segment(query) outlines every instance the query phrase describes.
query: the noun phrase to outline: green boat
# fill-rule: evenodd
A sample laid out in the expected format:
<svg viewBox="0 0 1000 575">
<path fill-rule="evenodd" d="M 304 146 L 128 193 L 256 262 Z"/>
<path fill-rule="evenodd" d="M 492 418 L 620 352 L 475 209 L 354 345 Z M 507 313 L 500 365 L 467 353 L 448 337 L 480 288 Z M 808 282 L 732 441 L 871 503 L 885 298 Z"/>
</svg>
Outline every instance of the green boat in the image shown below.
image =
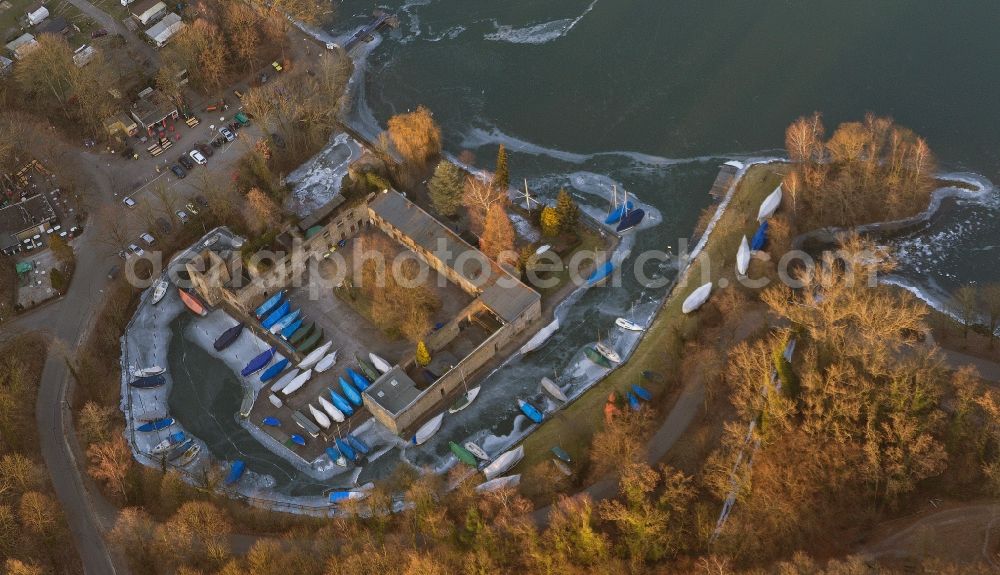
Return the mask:
<svg viewBox="0 0 1000 575">
<path fill-rule="evenodd" d="M 378 380 L 381 375 L 370 362 L 366 360 L 356 353 L 355 357 L 361 371 L 372 381 Z"/>
<path fill-rule="evenodd" d="M 609 360 L 594 349 L 589 347 L 585 349 L 585 353 L 588 359 L 600 366 L 606 368 L 610 368 L 611 364 Z"/>
<path fill-rule="evenodd" d="M 564 450 L 559 446 L 555 446 L 551 448 L 552 453 L 559 459 L 566 463 L 572 463 L 572 459 L 570 455 Z"/>
<path fill-rule="evenodd" d="M 451 450 L 459 460 L 473 467 L 477 467 L 477 459 L 473 454 L 463 447 L 453 441 L 449 441 L 449 446 Z"/>
<path fill-rule="evenodd" d="M 304 341 L 296 349 L 296 351 L 301 354 L 308 354 L 313 348 L 317 346 L 324 336 L 324 330 L 320 329 Z"/>
<path fill-rule="evenodd" d="M 301 327 L 293 334 L 289 340 L 289 343 L 294 346 L 311 334 L 315 327 L 315 322 L 313 322 L 307 326 Z"/>
</svg>

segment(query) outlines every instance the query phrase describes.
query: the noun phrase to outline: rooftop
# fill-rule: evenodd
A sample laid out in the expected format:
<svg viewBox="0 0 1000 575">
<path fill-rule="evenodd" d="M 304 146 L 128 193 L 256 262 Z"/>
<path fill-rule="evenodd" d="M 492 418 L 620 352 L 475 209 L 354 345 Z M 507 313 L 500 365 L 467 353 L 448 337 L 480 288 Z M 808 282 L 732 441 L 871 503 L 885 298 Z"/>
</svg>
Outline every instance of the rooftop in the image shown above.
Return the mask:
<svg viewBox="0 0 1000 575">
<path fill-rule="evenodd" d="M 38 194 L 16 204 L 0 209 L 0 243 L 5 247 L 17 243 L 16 235 L 33 226 L 39 225 L 55 218 L 52 207 L 42 194 Z"/>
<path fill-rule="evenodd" d="M 394 366 L 391 370 L 374 382 L 364 393 L 372 400 L 395 417 L 414 401 L 421 393 L 412 379 L 398 366 Z"/>
<path fill-rule="evenodd" d="M 52 18 L 48 19 L 37 25 L 36 30 L 38 34 L 48 33 L 57 34 L 61 34 L 69 28 L 69 23 L 63 16 L 57 16 Z"/>
<path fill-rule="evenodd" d="M 131 14 L 138 16 L 142 15 L 159 4 L 163 3 L 162 0 L 136 0 L 128 6 Z M 163 8 L 165 9 L 166 5 L 164 4 Z"/>
<path fill-rule="evenodd" d="M 176 105 L 158 91 L 154 91 L 145 98 L 138 100 L 133 104 L 132 111 L 135 118 L 145 127 L 156 123 L 162 120 L 176 109 Z"/>
</svg>

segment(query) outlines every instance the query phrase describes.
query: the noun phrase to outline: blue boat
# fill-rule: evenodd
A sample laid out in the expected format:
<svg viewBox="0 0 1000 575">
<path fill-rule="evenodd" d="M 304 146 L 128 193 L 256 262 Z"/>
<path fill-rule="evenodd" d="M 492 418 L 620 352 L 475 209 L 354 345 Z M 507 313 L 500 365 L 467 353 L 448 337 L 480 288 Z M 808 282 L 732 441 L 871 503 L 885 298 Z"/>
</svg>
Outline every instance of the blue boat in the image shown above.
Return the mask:
<svg viewBox="0 0 1000 575">
<path fill-rule="evenodd" d="M 368 445 L 352 434 L 347 434 L 347 441 L 350 445 L 354 449 L 362 454 L 366 455 L 370 452 L 370 448 Z"/>
<path fill-rule="evenodd" d="M 639 225 L 645 217 L 645 211 L 640 208 L 639 209 L 629 210 L 621 219 L 616 228 L 616 232 L 621 233 L 625 232 Z"/>
<path fill-rule="evenodd" d="M 330 446 L 325 449 L 326 454 L 335 465 L 341 456 L 340 452 L 334 447 Z"/>
<path fill-rule="evenodd" d="M 245 463 L 241 460 L 234 460 L 231 465 L 229 472 L 225 480 L 225 485 L 231 485 L 238 482 L 245 470 Z"/>
<path fill-rule="evenodd" d="M 285 292 L 282 290 L 273 295 L 255 310 L 255 317 L 259 319 L 274 309 L 283 298 Z"/>
<path fill-rule="evenodd" d="M 270 348 L 254 358 L 245 366 L 241 372 L 242 377 L 246 377 L 264 368 L 271 360 L 275 353 L 275 348 Z"/>
<path fill-rule="evenodd" d="M 150 432 L 164 429 L 174 424 L 174 418 L 163 418 L 145 423 L 137 427 L 137 431 L 144 432 Z"/>
<path fill-rule="evenodd" d="M 641 399 L 645 401 L 651 401 L 652 396 L 650 392 L 642 387 L 636 384 L 632 384 L 631 389 L 634 394 Z"/>
<path fill-rule="evenodd" d="M 628 211 L 632 210 L 634 206 L 631 201 L 626 201 L 625 203 L 614 210 L 606 217 L 604 223 L 610 225 L 619 222 Z"/>
<path fill-rule="evenodd" d="M 223 332 L 215 341 L 213 345 L 216 351 L 222 351 L 228 347 L 237 340 L 242 331 L 245 327 L 243 323 L 239 323 Z"/>
<path fill-rule="evenodd" d="M 348 382 L 341 376 L 339 378 L 339 382 L 344 394 L 350 402 L 356 406 L 360 406 L 362 403 L 361 397 L 358 391 Z"/>
<path fill-rule="evenodd" d="M 331 389 L 328 389 L 333 404 L 347 416 L 351 416 L 354 412 L 353 408 L 347 400 L 342 396 Z"/>
<path fill-rule="evenodd" d="M 152 376 L 140 377 L 130 382 L 130 386 L 137 388 L 155 388 L 164 385 L 166 381 L 162 375 L 154 375 Z"/>
<path fill-rule="evenodd" d="M 266 317 L 261 324 L 264 329 L 269 329 L 282 319 L 286 315 L 290 312 L 291 301 L 285 299 L 284 303 Z"/>
<path fill-rule="evenodd" d="M 337 447 L 342 454 L 348 459 L 353 462 L 357 460 L 358 455 L 352 447 L 348 443 L 344 441 L 339 438 L 336 438 L 335 441 Z"/>
<path fill-rule="evenodd" d="M 280 333 L 298 319 L 301 313 L 301 310 L 297 309 L 286 315 L 279 321 L 270 328 L 271 333 L 274 334 Z"/>
<path fill-rule="evenodd" d="M 347 372 L 355 386 L 359 391 L 363 391 L 372 384 L 366 377 L 358 373 L 352 369 L 348 367 Z"/>
<path fill-rule="evenodd" d="M 612 273 L 614 269 L 614 265 L 610 260 L 596 269 L 592 273 L 586 280 L 588 286 L 594 285 L 602 281 Z"/>
<path fill-rule="evenodd" d="M 263 424 L 273 427 L 280 427 L 281 425 L 280 420 L 274 417 L 265 417 L 263 420 Z"/>
<path fill-rule="evenodd" d="M 292 434 L 291 437 L 291 441 L 296 444 L 300 446 L 305 446 L 306 444 L 306 440 L 301 436 L 297 434 Z"/>
<path fill-rule="evenodd" d="M 535 407 L 526 401 L 518 399 L 518 404 L 521 411 L 531 420 L 536 423 L 540 423 L 543 419 L 543 414 Z"/>
<path fill-rule="evenodd" d="M 300 317 L 281 331 L 281 337 L 286 341 L 301 327 L 304 319 Z"/>
<path fill-rule="evenodd" d="M 271 366 L 261 374 L 260 379 L 261 383 L 266 382 L 272 379 L 281 373 L 289 364 L 289 359 L 282 359 Z"/>
<path fill-rule="evenodd" d="M 629 405 L 632 410 L 637 411 L 640 409 L 640 404 L 638 399 L 633 392 L 629 391 L 627 394 L 627 400 Z"/>
<path fill-rule="evenodd" d="M 764 221 L 760 226 L 753 236 L 750 247 L 752 251 L 757 251 L 761 250 L 765 247 L 767 240 L 767 234 L 769 225 L 768 221 Z"/>
</svg>

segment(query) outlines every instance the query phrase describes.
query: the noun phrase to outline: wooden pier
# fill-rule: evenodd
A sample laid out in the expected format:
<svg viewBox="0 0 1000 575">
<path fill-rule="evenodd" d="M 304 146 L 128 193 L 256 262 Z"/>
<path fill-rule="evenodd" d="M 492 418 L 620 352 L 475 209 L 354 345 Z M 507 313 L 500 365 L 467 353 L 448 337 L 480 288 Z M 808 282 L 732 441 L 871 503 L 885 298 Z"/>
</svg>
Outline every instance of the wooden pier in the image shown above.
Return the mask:
<svg viewBox="0 0 1000 575">
<path fill-rule="evenodd" d="M 737 162 L 727 162 L 722 165 L 715 181 L 710 191 L 710 195 L 716 200 L 722 199 L 727 193 L 742 165 Z"/>
</svg>

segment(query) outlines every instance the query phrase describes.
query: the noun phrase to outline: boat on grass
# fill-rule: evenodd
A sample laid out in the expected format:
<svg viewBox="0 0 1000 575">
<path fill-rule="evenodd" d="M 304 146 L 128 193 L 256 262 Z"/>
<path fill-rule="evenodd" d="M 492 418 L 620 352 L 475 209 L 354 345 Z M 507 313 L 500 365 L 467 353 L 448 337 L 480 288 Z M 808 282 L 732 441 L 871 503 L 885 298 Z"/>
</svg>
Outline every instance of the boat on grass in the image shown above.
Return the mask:
<svg viewBox="0 0 1000 575">
<path fill-rule="evenodd" d="M 347 460 L 335 447 L 329 446 L 324 450 L 332 462 L 342 467 L 347 467 Z"/>
<path fill-rule="evenodd" d="M 160 442 L 151 449 L 151 455 L 160 455 L 164 454 L 180 443 L 184 441 L 186 435 L 184 431 L 179 431 L 172 434 L 167 438 Z"/>
<path fill-rule="evenodd" d="M 522 444 L 515 448 L 503 453 L 488 465 L 483 468 L 482 471 L 487 480 L 494 479 L 515 466 L 524 456 L 524 449 Z"/>
<path fill-rule="evenodd" d="M 638 399 L 635 394 L 631 390 L 627 394 L 627 400 L 630 407 L 634 411 L 638 411 L 641 407 Z"/>
<path fill-rule="evenodd" d="M 301 310 L 296 309 L 283 317 L 276 323 L 269 328 L 270 333 L 274 335 L 278 334 L 298 320 L 301 313 Z"/>
<path fill-rule="evenodd" d="M 614 269 L 614 265 L 612 261 L 607 261 L 592 272 L 588 277 L 586 281 L 587 286 L 592 286 L 597 284 L 606 279 L 610 275 L 611 275 Z"/>
<path fill-rule="evenodd" d="M 241 374 L 244 378 L 262 369 L 270 362 L 274 355 L 276 350 L 272 347 L 253 358 L 241 371 Z"/>
<path fill-rule="evenodd" d="M 351 379 L 354 385 L 359 391 L 363 391 L 371 385 L 371 381 L 366 378 L 352 369 L 348 367 L 347 372 Z"/>
<path fill-rule="evenodd" d="M 167 382 L 161 373 L 156 375 L 146 376 L 137 378 L 130 382 L 130 386 L 141 389 L 146 389 L 158 387 L 163 385 Z"/>
<path fill-rule="evenodd" d="M 310 403 L 311 404 L 307 404 L 310 414 L 315 422 L 324 429 L 329 429 L 332 423 L 330 418 L 322 411 L 318 409 Z"/>
<path fill-rule="evenodd" d="M 259 319 L 269 313 L 281 302 L 284 297 L 284 290 L 280 290 L 268 299 L 257 308 L 254 313 L 255 317 Z"/>
<path fill-rule="evenodd" d="M 509 476 L 499 477 L 484 482 L 475 487 L 475 491 L 478 493 L 483 493 L 492 492 L 506 488 L 513 488 L 518 486 L 520 482 L 521 476 L 520 474 L 511 475 Z"/>
<path fill-rule="evenodd" d="M 306 442 L 305 438 L 297 434 L 291 434 L 290 440 L 295 444 L 301 446 L 305 446 Z"/>
<path fill-rule="evenodd" d="M 193 294 L 187 290 L 182 289 L 178 289 L 180 297 L 189 310 L 196 314 L 196 315 L 203 316 L 207 315 L 207 310 L 204 304 Z"/>
<path fill-rule="evenodd" d="M 447 412 L 451 413 L 455 413 L 464 409 L 470 405 L 476 398 L 481 390 L 481 386 L 477 386 L 468 390 L 454 402 Z"/>
<path fill-rule="evenodd" d="M 757 219 L 761 221 L 765 220 L 770 217 L 776 212 L 782 201 L 782 186 L 780 183 L 774 191 L 763 200 L 760 206 Z"/>
<path fill-rule="evenodd" d="M 440 429 L 443 419 L 445 413 L 440 413 L 422 425 L 416 432 L 411 441 L 416 445 L 420 445 L 424 443 Z"/>
<path fill-rule="evenodd" d="M 449 447 L 456 457 L 462 462 L 475 468 L 478 464 L 477 458 L 469 451 L 462 446 L 453 441 L 449 441 Z"/>
<path fill-rule="evenodd" d="M 322 359 L 332 345 L 332 341 L 328 341 L 308 354 L 298 365 L 299 368 L 306 369 L 312 367 Z"/>
<path fill-rule="evenodd" d="M 165 368 L 158 366 L 152 366 L 152 367 L 134 370 L 133 375 L 138 378 L 148 377 L 162 374 L 166 371 Z"/>
<path fill-rule="evenodd" d="M 745 276 L 747 273 L 750 261 L 751 255 L 750 245 L 745 234 L 742 238 L 741 243 L 736 256 L 736 271 L 739 276 Z"/>
<path fill-rule="evenodd" d="M 277 309 L 272 312 L 261 322 L 261 326 L 265 329 L 269 330 L 288 314 L 289 314 L 291 304 L 290 300 L 285 300 Z"/>
<path fill-rule="evenodd" d="M 682 305 L 682 312 L 686 314 L 696 310 L 702 306 L 709 299 L 713 285 L 711 281 L 694 290 L 685 300 Z"/>
<path fill-rule="evenodd" d="M 338 381 L 345 397 L 355 406 L 362 406 L 362 399 L 358 391 L 348 382 L 341 376 Z"/>
<path fill-rule="evenodd" d="M 632 384 L 631 389 L 634 394 L 641 399 L 645 401 L 651 401 L 652 396 L 650 392 L 644 388 L 636 384 Z"/>
<path fill-rule="evenodd" d="M 321 394 L 318 398 L 318 401 L 325 412 L 335 421 L 339 423 L 345 421 L 345 414 L 324 397 Z"/>
<path fill-rule="evenodd" d="M 224 331 L 214 342 L 213 346 L 216 351 L 221 351 L 227 348 L 237 340 L 245 327 L 243 323 L 240 323 Z"/>
<path fill-rule="evenodd" d="M 279 419 L 274 417 L 264 417 L 262 421 L 264 425 L 275 427 L 280 427 L 281 423 Z"/>
<path fill-rule="evenodd" d="M 769 228 L 769 224 L 766 220 L 761 223 L 759 227 L 752 237 L 750 244 L 750 248 L 752 252 L 761 251 L 766 247 L 767 241 L 767 236 Z"/>
<path fill-rule="evenodd" d="M 464 448 L 471 453 L 477 458 L 484 461 L 489 459 L 488 453 L 475 443 L 471 441 L 464 443 Z"/>
<path fill-rule="evenodd" d="M 572 476 L 573 472 L 571 468 L 564 462 L 556 458 L 551 459 L 551 460 L 555 467 L 564 475 L 568 477 Z"/>
<path fill-rule="evenodd" d="M 224 481 L 225 485 L 232 485 L 239 481 L 243 474 L 246 466 L 244 461 L 240 460 L 234 460 L 231 465 L 228 474 Z"/>
<path fill-rule="evenodd" d="M 610 361 L 616 363 L 621 363 L 621 357 L 613 347 L 605 342 L 600 341 L 595 344 L 594 349 L 599 353 Z"/>
<path fill-rule="evenodd" d="M 541 380 L 541 385 L 543 389 L 553 397 L 558 400 L 565 403 L 569 400 L 566 395 L 556 383 L 547 377 L 543 377 Z"/>
<path fill-rule="evenodd" d="M 161 301 L 166 294 L 167 290 L 169 286 L 169 282 L 165 279 L 161 279 L 160 281 L 155 284 L 153 291 L 151 302 L 154 306 Z"/>
<path fill-rule="evenodd" d="M 275 384 L 271 386 L 271 392 L 276 393 L 280 392 L 298 376 L 301 370 L 294 368 L 279 379 Z"/>
<path fill-rule="evenodd" d="M 564 450 L 558 446 L 551 447 L 551 451 L 557 458 L 566 463 L 572 463 L 572 459 L 570 455 Z"/>
<path fill-rule="evenodd" d="M 625 318 L 618 317 L 615 322 L 617 326 L 628 331 L 641 332 L 645 329 L 642 326 L 632 321 Z"/>
<path fill-rule="evenodd" d="M 329 503 L 334 504 L 349 501 L 355 501 L 363 499 L 369 496 L 369 493 L 364 491 L 340 490 L 330 491 L 328 495 Z"/>
<path fill-rule="evenodd" d="M 591 347 L 587 347 L 584 351 L 587 358 L 591 360 L 594 363 L 602 367 L 606 368 L 610 368 L 611 364 L 609 360 L 604 356 Z"/>
<path fill-rule="evenodd" d="M 332 389 L 328 388 L 332 403 L 348 417 L 354 414 L 354 409 L 346 399 Z"/>
<path fill-rule="evenodd" d="M 260 381 L 264 383 L 278 376 L 290 363 L 287 358 L 283 358 L 263 372 L 260 377 Z"/>
<path fill-rule="evenodd" d="M 348 459 L 352 462 L 358 460 L 358 455 L 356 451 L 346 442 L 340 438 L 336 438 L 335 443 L 340 452 Z"/>
<path fill-rule="evenodd" d="M 347 434 L 347 441 L 351 446 L 354 449 L 358 452 L 366 455 L 370 452 L 371 448 L 363 441 L 354 435 L 352 434 Z"/>
<path fill-rule="evenodd" d="M 301 317 L 299 317 L 290 324 L 281 330 L 281 337 L 286 341 L 303 325 L 304 319 Z"/>
<path fill-rule="evenodd" d="M 372 352 L 369 352 L 369 358 L 373 366 L 382 374 L 386 373 L 392 369 L 392 365 L 386 360 Z"/>
<path fill-rule="evenodd" d="M 302 387 L 312 376 L 312 370 L 307 370 L 297 376 L 286 386 L 280 392 L 287 397 Z"/>
<path fill-rule="evenodd" d="M 318 361 L 315 367 L 315 371 L 319 373 L 323 373 L 335 365 L 337 360 L 337 351 L 328 354 Z"/>
<path fill-rule="evenodd" d="M 530 403 L 524 400 L 518 399 L 517 402 L 520 409 L 529 419 L 536 423 L 541 423 L 544 417 L 542 413 Z"/>
<path fill-rule="evenodd" d="M 172 418 L 162 418 L 147 422 L 137 427 L 136 430 L 142 432 L 149 432 L 162 430 L 174 424 L 175 420 Z"/>
</svg>

